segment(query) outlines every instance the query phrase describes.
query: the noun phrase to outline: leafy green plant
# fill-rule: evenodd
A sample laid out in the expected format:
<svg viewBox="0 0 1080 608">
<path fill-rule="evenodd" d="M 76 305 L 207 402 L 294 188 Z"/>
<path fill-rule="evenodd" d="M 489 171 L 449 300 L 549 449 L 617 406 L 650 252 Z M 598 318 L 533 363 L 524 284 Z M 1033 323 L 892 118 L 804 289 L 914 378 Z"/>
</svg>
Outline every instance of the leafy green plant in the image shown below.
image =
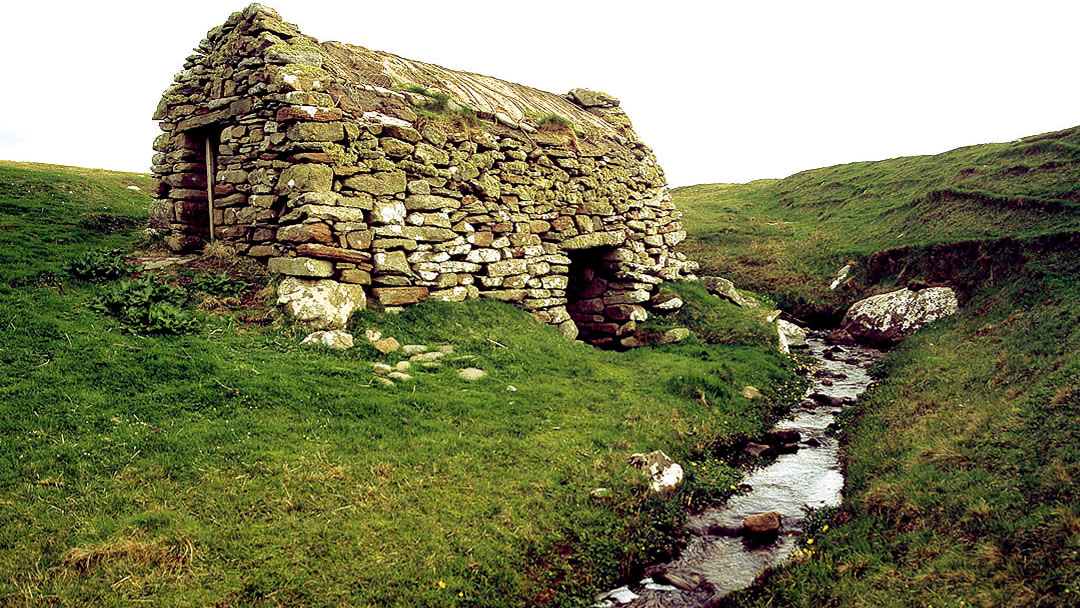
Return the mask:
<svg viewBox="0 0 1080 608">
<path fill-rule="evenodd" d="M 187 295 L 182 289 L 154 281 L 148 277 L 137 281 L 124 280 L 116 287 L 106 292 L 91 306 L 96 310 L 110 315 L 120 320 L 133 331 L 142 333 L 161 334 L 180 334 L 196 330 L 197 320 L 192 313 L 182 308 L 187 299 Z"/>
<path fill-rule="evenodd" d="M 245 282 L 232 278 L 226 272 L 218 273 L 212 273 L 208 272 L 199 275 L 194 278 L 191 285 L 194 290 L 217 296 L 227 297 L 232 296 L 236 296 L 245 291 L 247 286 Z"/>
<path fill-rule="evenodd" d="M 87 252 L 73 259 L 66 265 L 65 270 L 71 275 L 79 279 L 91 281 L 100 281 L 117 279 L 128 275 L 135 269 L 126 263 L 121 250 L 115 249 L 100 249 Z"/>
</svg>

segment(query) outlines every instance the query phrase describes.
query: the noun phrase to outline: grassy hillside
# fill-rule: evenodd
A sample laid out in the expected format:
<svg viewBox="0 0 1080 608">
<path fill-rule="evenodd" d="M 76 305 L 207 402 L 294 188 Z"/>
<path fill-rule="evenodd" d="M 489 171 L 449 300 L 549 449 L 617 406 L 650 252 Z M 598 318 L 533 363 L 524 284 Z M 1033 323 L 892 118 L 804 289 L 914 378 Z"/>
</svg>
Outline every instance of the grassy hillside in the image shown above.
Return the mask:
<svg viewBox="0 0 1080 608">
<path fill-rule="evenodd" d="M 810 555 L 772 573 L 761 585 L 729 599 L 736 606 L 875 607 L 1080 606 L 1080 282 L 1080 153 L 1080 128 L 1009 143 L 969 147 L 938 155 L 839 166 L 803 172 L 788 178 L 737 185 L 697 186 L 676 191 L 676 203 L 686 212 L 691 252 L 711 270 L 733 278 L 739 285 L 768 292 L 797 313 L 827 323 L 854 298 L 911 281 L 959 285 L 966 301 L 960 313 L 911 336 L 885 360 L 881 381 L 848 417 L 845 457 L 848 478 L 842 507 L 816 515 L 816 531 L 802 541 Z M 853 278 L 834 292 L 827 287 L 838 267 L 849 262 L 857 266 Z"/>
<path fill-rule="evenodd" d="M 0 605 L 266 605 L 450 606 L 589 605 L 592 594 L 661 555 L 677 540 L 681 506 L 725 498 L 738 475 L 731 464 L 709 464 L 710 476 L 692 475 L 672 500 L 658 500 L 625 461 L 634 452 L 662 449 L 683 464 L 721 455 L 736 439 L 759 432 L 799 395 L 792 360 L 777 354 L 759 316 L 707 295 L 696 285 L 672 285 L 688 302 L 685 312 L 665 323 L 689 326 L 696 335 L 682 343 L 621 354 L 575 345 L 514 307 L 491 301 L 419 305 L 396 317 L 366 312 L 353 318 L 353 329 L 378 328 L 405 344 L 452 345 L 457 360 L 390 389 L 375 382 L 371 362 L 396 363 L 402 355 L 380 356 L 366 344 L 344 353 L 299 347 L 304 331 L 263 310 L 270 277 L 227 257 L 199 260 L 188 269 L 152 275 L 154 285 L 125 292 L 130 301 L 170 284 L 181 305 L 169 314 L 195 327 L 178 335 L 148 334 L 99 311 L 103 294 L 120 289 L 121 280 L 94 282 L 74 279 L 69 264 L 94 250 L 150 244 L 139 234 L 146 207 L 145 176 L 11 163 L 0 166 L 0 525 Z M 490 376 L 473 384 L 460 380 L 454 370 L 465 365 L 482 367 Z M 768 398 L 750 401 L 740 394 L 745 384 L 760 387 Z M 237 286 L 236 300 L 211 293 L 220 284 Z M 588 496 L 596 487 L 612 490 L 605 500 Z"/>
<path fill-rule="evenodd" d="M 705 271 L 721 273 L 745 288 L 771 293 L 789 310 L 827 322 L 859 292 L 860 280 L 856 278 L 854 289 L 830 291 L 828 287 L 840 266 L 853 261 L 865 272 L 867 257 L 876 252 L 897 248 L 1009 236 L 1022 239 L 1080 229 L 1080 131 L 1080 127 L 1006 143 L 970 146 L 941 154 L 848 164 L 805 171 L 781 180 L 761 180 L 745 184 L 712 184 L 675 189 L 673 195 L 691 235 L 683 250 L 702 263 Z"/>
</svg>

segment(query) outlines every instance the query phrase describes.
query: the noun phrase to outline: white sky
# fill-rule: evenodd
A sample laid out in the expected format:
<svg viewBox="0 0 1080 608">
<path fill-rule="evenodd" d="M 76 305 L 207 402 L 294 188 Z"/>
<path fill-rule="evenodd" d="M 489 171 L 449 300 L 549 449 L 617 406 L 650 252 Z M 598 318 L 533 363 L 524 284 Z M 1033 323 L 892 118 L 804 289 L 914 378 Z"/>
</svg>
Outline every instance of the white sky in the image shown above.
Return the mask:
<svg viewBox="0 0 1080 608">
<path fill-rule="evenodd" d="M 453 68 L 486 74 L 558 93 L 580 86 L 605 91 L 621 99 L 641 138 L 654 149 L 673 186 L 787 176 L 800 170 L 846 162 L 941 152 L 964 145 L 1009 139 L 1080 125 L 1080 47 L 1077 43 L 1080 0 L 793 1 L 572 1 L 440 0 L 325 2 L 317 0 L 268 0 L 283 18 L 320 40 L 339 40 Z M 56 2 L 16 1 L 3 8 L 4 32 L 0 42 L 0 158 L 148 172 L 152 140 L 159 132 L 151 115 L 163 90 L 206 31 L 245 5 L 197 0 L 125 2 Z"/>
</svg>

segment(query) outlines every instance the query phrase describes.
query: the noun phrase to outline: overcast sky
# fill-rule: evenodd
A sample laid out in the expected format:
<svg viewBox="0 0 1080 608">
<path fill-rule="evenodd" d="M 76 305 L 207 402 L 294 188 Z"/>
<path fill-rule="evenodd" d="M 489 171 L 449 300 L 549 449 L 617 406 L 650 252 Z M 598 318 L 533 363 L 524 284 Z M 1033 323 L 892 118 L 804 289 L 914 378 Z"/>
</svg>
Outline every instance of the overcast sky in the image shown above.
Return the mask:
<svg viewBox="0 0 1080 608">
<path fill-rule="evenodd" d="M 453 68 L 486 74 L 559 93 L 578 87 L 602 90 L 621 99 L 641 138 L 654 149 L 673 186 L 787 176 L 800 170 L 853 161 L 937 153 L 968 144 L 1005 140 L 1080 125 L 1080 47 L 1077 43 L 1080 1 L 819 1 L 563 1 L 522 2 L 454 0 L 364 1 L 275 0 L 266 3 L 318 40 L 338 40 Z M 0 158 L 148 172 L 152 139 L 160 132 L 150 117 L 164 89 L 206 31 L 246 5 L 196 0 L 173 2 L 52 2 L 44 0 L 8 2 L 0 44 Z"/>
</svg>

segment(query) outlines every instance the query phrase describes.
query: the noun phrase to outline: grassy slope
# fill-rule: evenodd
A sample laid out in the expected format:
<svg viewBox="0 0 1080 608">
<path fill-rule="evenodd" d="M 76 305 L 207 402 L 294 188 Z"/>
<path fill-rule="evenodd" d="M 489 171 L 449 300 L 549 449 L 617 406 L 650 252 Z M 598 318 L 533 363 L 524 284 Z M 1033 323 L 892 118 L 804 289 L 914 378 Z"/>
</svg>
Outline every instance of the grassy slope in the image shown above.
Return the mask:
<svg viewBox="0 0 1080 608">
<path fill-rule="evenodd" d="M 660 448 L 682 462 L 703 460 L 735 435 L 759 432 L 780 404 L 797 397 L 789 360 L 773 352 L 770 338 L 747 311 L 705 296 L 697 285 L 673 285 L 689 302 L 685 316 L 718 344 L 692 338 L 678 345 L 619 354 L 567 343 L 556 331 L 510 306 L 491 301 L 416 306 L 401 316 L 358 315 L 353 328 L 378 327 L 405 343 L 450 344 L 491 376 L 465 384 L 450 367 L 392 389 L 377 386 L 370 371 L 371 360 L 395 361 L 364 345 L 344 353 L 299 348 L 302 331 L 280 320 L 270 327 L 242 324 L 231 314 L 204 316 L 198 333 L 182 336 L 136 336 L 86 306 L 102 287 L 63 277 L 63 263 L 88 249 L 131 243 L 136 227 L 104 235 L 99 213 L 145 218 L 146 195 L 125 188 L 132 183 L 145 187 L 145 176 L 9 163 L 0 168 L 0 522 L 0 605 L 127 605 L 134 599 L 161 605 L 577 605 L 635 564 L 645 564 L 670 545 L 679 505 L 729 490 L 694 475 L 670 503 L 651 498 L 641 478 L 625 466 L 628 454 Z M 771 399 L 750 402 L 739 395 L 745 383 L 761 387 Z M 587 493 L 600 486 L 614 489 L 614 500 L 594 501 Z"/>
<path fill-rule="evenodd" d="M 691 246 L 712 270 L 730 275 L 743 285 L 775 293 L 783 303 L 809 311 L 840 306 L 874 286 L 857 280 L 833 294 L 826 287 L 837 267 L 848 260 L 864 264 L 875 251 L 911 245 L 911 266 L 925 266 L 934 242 L 1017 237 L 1023 260 L 979 277 L 962 312 L 907 339 L 886 361 L 887 376 L 861 403 L 851 421 L 846 456 L 848 482 L 841 510 L 821 519 L 832 524 L 826 532 L 814 535 L 813 556 L 772 573 L 765 583 L 730 600 L 739 606 L 937 606 L 1079 606 L 1080 598 L 1080 284 L 1077 194 L 1080 189 L 1079 129 L 1015 143 L 970 147 L 939 155 L 840 166 L 804 172 L 783 180 L 681 189 L 675 194 L 693 232 Z M 932 195 L 948 189 L 983 193 L 978 199 Z M 1019 197 L 1041 200 L 1050 209 L 1014 204 Z M 971 276 L 971 269 L 956 268 L 955 274 Z M 897 268 L 884 281 L 896 282 Z"/>
<path fill-rule="evenodd" d="M 1009 143 L 972 146 L 933 156 L 906 157 L 874 162 L 855 163 L 805 171 L 781 180 L 761 180 L 745 184 L 713 184 L 676 189 L 673 193 L 691 235 L 683 250 L 702 263 L 704 271 L 726 275 L 742 287 L 772 294 L 788 309 L 828 310 L 845 306 L 854 294 L 845 291 L 829 292 L 828 285 L 844 263 L 861 261 L 874 252 L 898 247 L 1010 236 L 1022 238 L 1080 228 L 1080 127 Z"/>
</svg>

